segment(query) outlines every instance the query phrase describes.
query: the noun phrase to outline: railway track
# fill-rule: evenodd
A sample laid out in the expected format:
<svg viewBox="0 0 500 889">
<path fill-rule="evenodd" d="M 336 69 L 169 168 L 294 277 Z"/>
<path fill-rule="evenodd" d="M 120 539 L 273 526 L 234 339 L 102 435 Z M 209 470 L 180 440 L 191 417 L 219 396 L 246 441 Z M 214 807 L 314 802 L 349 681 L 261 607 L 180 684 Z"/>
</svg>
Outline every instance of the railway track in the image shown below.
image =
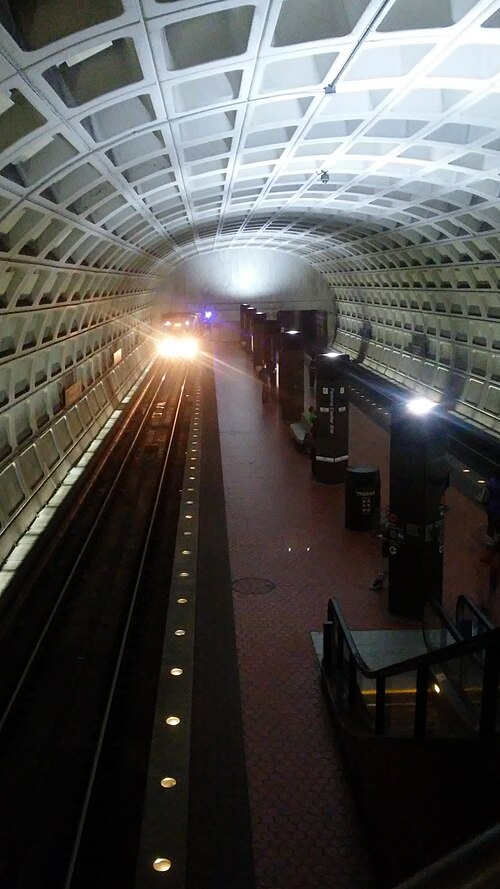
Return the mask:
<svg viewBox="0 0 500 889">
<path fill-rule="evenodd" d="M 47 560 L 0 642 L 0 885 L 9 889 L 76 889 L 132 885 L 158 670 L 168 598 L 172 552 L 184 462 L 192 383 L 186 370 L 172 365 L 168 374 L 157 375 L 151 380 L 141 404 L 98 473 L 94 473 L 90 490 L 79 499 L 77 518 L 73 516 Z"/>
</svg>

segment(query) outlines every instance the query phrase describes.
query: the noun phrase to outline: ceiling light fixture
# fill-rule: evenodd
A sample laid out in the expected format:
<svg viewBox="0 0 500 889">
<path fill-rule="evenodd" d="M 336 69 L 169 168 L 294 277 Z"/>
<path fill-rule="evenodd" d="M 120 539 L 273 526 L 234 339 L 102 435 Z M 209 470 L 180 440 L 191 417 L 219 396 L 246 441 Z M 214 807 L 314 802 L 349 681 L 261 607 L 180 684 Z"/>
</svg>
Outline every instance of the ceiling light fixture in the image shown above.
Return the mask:
<svg viewBox="0 0 500 889">
<path fill-rule="evenodd" d="M 320 180 L 322 184 L 327 184 L 329 181 L 329 174 L 324 170 L 322 170 L 321 173 Z"/>
</svg>

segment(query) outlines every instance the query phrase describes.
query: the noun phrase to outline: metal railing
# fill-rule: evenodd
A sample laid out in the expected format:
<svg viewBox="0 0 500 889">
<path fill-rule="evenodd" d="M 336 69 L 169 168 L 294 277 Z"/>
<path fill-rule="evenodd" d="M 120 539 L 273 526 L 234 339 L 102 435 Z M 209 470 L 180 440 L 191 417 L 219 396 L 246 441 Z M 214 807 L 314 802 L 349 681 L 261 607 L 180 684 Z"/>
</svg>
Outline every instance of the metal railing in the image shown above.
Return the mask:
<svg viewBox="0 0 500 889">
<path fill-rule="evenodd" d="M 457 600 L 456 607 L 456 625 L 464 638 L 479 635 L 494 629 L 494 626 L 484 613 L 479 609 L 477 605 L 464 595 L 460 595 Z"/>
<path fill-rule="evenodd" d="M 327 620 L 323 632 L 323 673 L 334 705 L 338 714 L 355 721 L 357 727 L 381 735 L 400 737 L 484 737 L 496 733 L 500 666 L 500 628 L 489 628 L 468 638 L 462 638 L 440 609 L 436 614 L 436 632 L 445 638 L 446 644 L 424 653 L 378 669 L 371 669 L 362 658 L 337 602 L 329 599 Z"/>
<path fill-rule="evenodd" d="M 395 889 L 497 889 L 500 885 L 500 825 L 496 825 L 452 852 L 417 873 L 398 885 Z"/>
</svg>

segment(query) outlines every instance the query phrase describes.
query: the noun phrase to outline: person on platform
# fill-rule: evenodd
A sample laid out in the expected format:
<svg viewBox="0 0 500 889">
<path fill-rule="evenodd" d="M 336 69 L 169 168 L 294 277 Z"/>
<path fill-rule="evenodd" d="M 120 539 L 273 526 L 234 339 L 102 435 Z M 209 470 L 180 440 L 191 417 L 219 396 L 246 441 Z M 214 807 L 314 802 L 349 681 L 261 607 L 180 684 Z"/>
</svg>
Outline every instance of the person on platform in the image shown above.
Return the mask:
<svg viewBox="0 0 500 889">
<path fill-rule="evenodd" d="M 316 410 L 314 406 L 315 405 L 310 405 L 305 416 L 307 421 L 312 425 L 314 421 L 316 418 Z"/>
<path fill-rule="evenodd" d="M 269 401 L 270 393 L 270 376 L 269 369 L 265 361 L 259 370 L 258 375 L 261 385 L 262 403 L 266 403 Z"/>
<path fill-rule="evenodd" d="M 389 569 L 388 565 L 389 551 L 388 526 L 388 510 L 387 508 L 381 517 L 377 536 L 380 540 L 380 553 L 382 561 L 381 568 L 371 583 L 370 590 L 378 592 L 384 590 L 388 577 L 388 573 Z"/>
<path fill-rule="evenodd" d="M 314 439 L 314 425 L 316 421 L 316 412 L 315 408 L 312 404 L 304 414 L 304 420 L 310 424 L 310 429 L 306 432 L 304 442 L 304 448 L 305 452 L 311 454 L 315 446 Z"/>
<path fill-rule="evenodd" d="M 441 507 L 443 512 L 448 512 L 450 507 L 445 504 L 445 495 L 450 485 L 451 473 L 453 466 L 452 462 L 447 451 L 431 461 L 429 478 L 431 482 L 441 487 Z"/>
</svg>

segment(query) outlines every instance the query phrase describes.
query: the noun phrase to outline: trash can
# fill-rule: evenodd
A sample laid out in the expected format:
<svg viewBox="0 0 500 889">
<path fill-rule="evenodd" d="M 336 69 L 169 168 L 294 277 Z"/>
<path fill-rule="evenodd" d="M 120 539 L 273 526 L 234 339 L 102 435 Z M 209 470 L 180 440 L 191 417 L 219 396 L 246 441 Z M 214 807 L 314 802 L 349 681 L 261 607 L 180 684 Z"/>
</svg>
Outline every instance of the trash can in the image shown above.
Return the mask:
<svg viewBox="0 0 500 889">
<path fill-rule="evenodd" d="M 357 530 L 362 531 L 371 530 L 378 521 L 380 512 L 380 473 L 378 468 L 370 466 L 360 466 L 358 467 L 347 467 L 345 474 L 345 527 L 350 530 Z"/>
</svg>

